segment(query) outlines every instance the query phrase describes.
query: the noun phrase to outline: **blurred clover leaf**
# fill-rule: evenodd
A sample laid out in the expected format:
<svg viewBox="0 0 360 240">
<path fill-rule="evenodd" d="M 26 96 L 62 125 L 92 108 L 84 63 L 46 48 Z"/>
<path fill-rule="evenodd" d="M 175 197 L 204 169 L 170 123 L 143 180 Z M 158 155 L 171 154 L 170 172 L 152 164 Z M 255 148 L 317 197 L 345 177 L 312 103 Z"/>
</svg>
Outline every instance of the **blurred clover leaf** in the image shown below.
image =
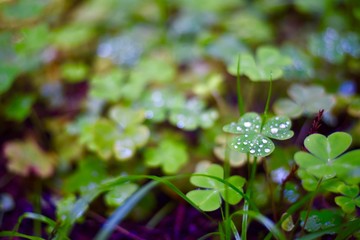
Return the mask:
<svg viewBox="0 0 360 240">
<path fill-rule="evenodd" d="M 304 145 L 309 152 L 299 151 L 294 156 L 295 162 L 303 169 L 312 175 L 318 178 L 328 179 L 337 176 L 349 183 L 356 184 L 360 182 L 360 150 L 354 150 L 343 154 L 349 147 L 352 141 L 352 137 L 348 134 L 344 132 L 336 132 L 326 137 L 320 134 L 313 134 L 307 137 L 304 141 Z"/>
<path fill-rule="evenodd" d="M 214 123 L 214 121 L 218 118 L 218 114 L 216 110 L 212 109 L 208 110 L 205 110 L 205 106 L 204 102 L 199 99 L 195 98 L 191 98 L 186 101 L 185 105 L 181 108 L 175 108 L 170 110 L 170 114 L 169 119 L 170 123 L 171 123 L 179 128 L 190 131 L 195 129 L 199 127 L 203 128 L 207 128 L 211 127 Z"/>
<path fill-rule="evenodd" d="M 192 190 L 186 194 L 188 198 L 196 204 L 201 210 L 206 211 L 213 211 L 218 209 L 221 205 L 222 199 L 228 203 L 234 205 L 240 202 L 242 198 L 240 194 L 233 189 L 227 186 L 223 183 L 215 179 L 209 177 L 203 176 L 192 176 L 189 181 L 194 185 L 203 189 Z M 211 164 L 206 170 L 199 173 L 208 175 L 222 179 L 234 185 L 238 190 L 242 191 L 242 188 L 246 181 L 245 179 L 239 176 L 232 176 L 226 179 L 224 179 L 224 172 L 223 168 L 219 165 L 215 164 Z"/>
<path fill-rule="evenodd" d="M 238 39 L 242 40 L 251 45 L 256 44 L 260 44 L 264 42 L 271 42 L 274 35 L 274 31 L 268 21 L 258 12 L 254 11 L 248 11 L 244 10 L 239 14 L 234 14 L 227 19 L 224 23 L 224 28 L 229 32 L 233 33 Z"/>
<path fill-rule="evenodd" d="M 138 185 L 134 183 L 126 183 L 119 185 L 114 188 L 106 193 L 105 196 L 105 201 L 108 206 L 117 207 L 122 205 L 125 201 L 127 199 L 138 189 Z"/>
<path fill-rule="evenodd" d="M 335 98 L 331 95 L 326 94 L 324 88 L 320 86 L 305 86 L 297 84 L 293 84 L 288 90 L 288 94 L 291 99 L 281 99 L 277 100 L 273 106 L 275 112 L 279 115 L 285 115 L 291 118 L 297 118 L 303 114 L 308 116 L 318 113 L 322 109 L 328 111 L 334 106 L 335 102 Z"/>
<path fill-rule="evenodd" d="M 151 58 L 144 58 L 136 65 L 131 73 L 130 77 L 131 81 L 135 81 L 139 79 L 145 82 L 150 82 L 150 81 L 158 83 L 162 83 L 171 82 L 175 76 L 176 73 L 175 66 L 171 61 L 167 59 Z"/>
<path fill-rule="evenodd" d="M 86 24 L 78 24 L 74 23 L 76 24 L 68 24 L 64 26 L 54 30 L 51 35 L 51 39 L 54 46 L 66 51 L 70 51 L 73 49 L 79 48 L 79 47 L 83 46 L 93 38 L 95 34 L 95 32 L 92 25 Z"/>
<path fill-rule="evenodd" d="M 277 48 L 268 46 L 264 46 L 257 49 L 255 59 L 250 53 L 244 53 L 240 54 L 240 74 L 246 75 L 250 80 L 255 81 L 269 81 L 271 76 L 272 80 L 276 80 L 282 77 L 284 73 L 284 67 L 289 66 L 292 62 L 288 56 L 281 54 Z M 227 70 L 233 75 L 237 76 L 237 69 L 238 59 L 237 56 Z"/>
<path fill-rule="evenodd" d="M 18 54 L 24 54 L 22 55 L 31 54 L 35 54 L 37 53 L 41 50 L 45 48 L 49 41 L 49 29 L 47 25 L 45 24 L 38 24 L 40 25 L 33 26 L 30 28 L 26 28 L 22 29 L 21 34 L 20 40 L 15 43 L 15 49 Z"/>
<path fill-rule="evenodd" d="M 17 76 L 19 72 L 19 69 L 15 66 L 11 66 L 7 64 L 3 64 L 1 60 L 0 61 L 1 62 L 0 69 L 0 96 L 4 93 L 8 91 L 11 87 Z"/>
<path fill-rule="evenodd" d="M 54 171 L 55 163 L 55 156 L 49 153 L 44 152 L 33 139 L 29 138 L 24 141 L 14 141 L 5 143 L 4 151 L 5 155 L 8 159 L 7 163 L 7 167 L 9 171 L 22 176 L 29 176 L 30 174 L 34 174 L 39 177 L 44 178 L 50 177 Z"/>
<path fill-rule="evenodd" d="M 141 100 L 140 106 L 142 106 L 145 110 L 145 114 L 146 118 L 151 120 L 155 122 L 161 122 L 167 119 L 168 111 L 174 108 L 181 108 L 185 103 L 185 97 L 177 92 L 172 91 L 162 89 L 164 90 L 155 90 L 150 92 L 146 92 Z"/>
<path fill-rule="evenodd" d="M 106 166 L 104 162 L 99 159 L 95 157 L 86 157 L 78 162 L 78 166 L 75 172 L 69 176 L 66 177 L 64 181 L 63 188 L 67 193 L 72 193 L 81 190 L 81 188 L 86 187 L 92 184 L 98 184 L 107 177 L 106 170 Z"/>
<path fill-rule="evenodd" d="M 259 114 L 253 112 L 245 113 L 237 122 L 233 122 L 223 127 L 223 131 L 241 136 L 234 137 L 230 144 L 231 148 L 243 153 L 248 153 L 251 155 L 258 157 L 263 157 L 267 156 L 271 154 L 275 148 L 274 144 L 270 138 L 280 140 L 284 140 L 288 139 L 292 137 L 294 133 L 290 130 L 291 126 L 291 122 L 289 118 L 283 116 L 279 116 L 273 117 L 269 119 L 264 123 Z"/>
<path fill-rule="evenodd" d="M 284 67 L 284 78 L 286 79 L 293 80 L 291 79 L 297 80 L 301 80 L 305 81 L 312 78 L 314 75 L 314 71 L 313 62 L 311 58 L 304 52 L 297 48 L 293 46 L 288 45 L 282 49 L 282 52 L 290 58 L 292 59 L 292 64 Z"/>
<path fill-rule="evenodd" d="M 122 71 L 117 69 L 115 69 L 111 71 L 106 73 L 94 76 L 90 81 L 90 96 L 96 98 L 109 101 L 114 102 L 118 100 L 122 97 L 123 93 L 123 86 L 125 75 L 126 74 Z"/>
<path fill-rule="evenodd" d="M 317 34 L 310 36 L 309 44 L 309 48 L 313 55 L 318 56 L 323 58 L 329 62 L 334 64 L 338 64 L 344 61 L 346 53 L 355 58 L 360 57 L 360 39 L 358 35 L 354 33 L 345 33 L 339 34 L 335 29 L 329 28 L 323 33 Z"/>
<path fill-rule="evenodd" d="M 232 62 L 234 56 L 234 52 L 239 53 L 248 52 L 248 50 L 246 46 L 240 42 L 239 41 L 235 36 L 227 34 L 223 34 L 216 39 L 212 40 L 205 48 L 208 54 L 216 59 L 219 59 L 228 64 Z"/>
<path fill-rule="evenodd" d="M 5 5 L 1 7 L 2 13 L 5 19 L 8 20 L 21 20 L 29 18 L 35 18 L 40 16 L 45 9 L 48 4 L 49 4 L 50 0 L 42 0 L 38 1 L 26 0 L 20 0 L 15 2 L 11 2 L 11 4 L 6 5 L 6 1 L 5 1 L 1 4 L 5 4 Z"/>
<path fill-rule="evenodd" d="M 222 83 L 224 79 L 222 78 L 224 77 L 219 74 L 215 74 L 211 75 L 207 78 L 201 82 L 194 85 L 193 89 L 194 93 L 198 96 L 204 97 L 209 96 L 215 92 L 218 92 L 221 87 L 221 83 Z"/>
<path fill-rule="evenodd" d="M 106 160 L 113 156 L 119 160 L 126 160 L 132 157 L 135 153 L 136 149 L 145 145 L 149 139 L 150 133 L 149 129 L 145 126 L 141 124 L 145 118 L 144 113 L 140 110 L 135 110 L 116 105 L 110 109 L 109 114 L 110 119 L 106 118 L 101 118 L 82 122 L 80 128 L 80 142 L 86 145 L 89 149 L 98 153 L 102 158 Z"/>
<path fill-rule="evenodd" d="M 342 221 L 342 217 L 339 211 L 329 210 L 325 209 L 327 210 L 319 210 L 321 211 L 314 210 L 310 211 L 306 224 L 305 229 L 309 232 L 315 232 L 322 229 L 322 230 L 336 226 L 338 226 Z M 307 213 L 306 211 L 302 211 L 300 214 L 300 225 L 303 226 Z"/>
<path fill-rule="evenodd" d="M 154 148 L 150 148 L 146 149 L 145 154 L 145 165 L 152 167 L 161 167 L 163 171 L 167 174 L 172 174 L 177 173 L 180 169 L 182 167 L 188 162 L 188 155 L 186 149 L 186 145 L 182 142 L 175 140 L 171 139 L 167 139 L 162 141 L 158 147 Z"/>
<path fill-rule="evenodd" d="M 4 113 L 6 117 L 8 119 L 20 122 L 24 121 L 30 114 L 35 98 L 33 95 L 23 94 L 17 94 L 9 98 L 4 109 Z"/>
<path fill-rule="evenodd" d="M 360 208 L 360 204 L 359 187 L 358 185 L 343 185 L 339 187 L 339 192 L 345 196 L 339 196 L 335 197 L 335 203 L 339 206 L 340 206 L 343 211 L 348 214 L 354 212 L 356 207 Z"/>
<path fill-rule="evenodd" d="M 79 62 L 65 62 L 61 67 L 61 72 L 63 79 L 64 77 L 66 81 L 73 83 L 79 82 L 85 79 L 86 76 L 88 72 L 88 67 L 85 63 Z"/>
</svg>

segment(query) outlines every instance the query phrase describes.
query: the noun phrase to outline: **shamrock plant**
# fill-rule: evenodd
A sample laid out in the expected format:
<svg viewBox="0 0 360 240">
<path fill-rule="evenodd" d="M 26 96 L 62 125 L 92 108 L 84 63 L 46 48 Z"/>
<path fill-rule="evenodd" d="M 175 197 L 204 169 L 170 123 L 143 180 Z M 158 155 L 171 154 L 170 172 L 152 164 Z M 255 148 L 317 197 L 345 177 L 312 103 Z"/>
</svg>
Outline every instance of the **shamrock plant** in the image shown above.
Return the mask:
<svg viewBox="0 0 360 240">
<path fill-rule="evenodd" d="M 291 122 L 289 118 L 284 116 L 276 116 L 264 121 L 259 114 L 252 112 L 248 113 L 245 113 L 236 123 L 234 122 L 224 126 L 223 129 L 225 132 L 235 134 L 240 136 L 234 137 L 230 144 L 231 148 L 243 153 L 248 153 L 253 156 L 262 157 L 270 155 L 273 151 L 275 147 L 271 139 L 281 140 L 285 140 L 291 138 L 294 133 L 290 130 L 291 126 Z"/>
<path fill-rule="evenodd" d="M 247 76 L 250 80 L 255 81 L 269 81 L 269 74 L 272 73 L 272 80 L 276 80 L 282 77 L 284 73 L 284 67 L 290 65 L 292 62 L 290 58 L 285 55 L 281 54 L 275 47 L 264 46 L 257 49 L 256 56 L 256 59 L 250 53 L 244 53 L 240 54 L 240 65 L 241 73 Z M 237 75 L 237 64 L 238 60 L 237 57 L 229 67 L 228 70 L 232 75 Z"/>
<path fill-rule="evenodd" d="M 350 213 L 354 212 L 356 207 L 360 208 L 360 203 L 359 186 L 357 185 L 345 185 L 345 184 L 339 187 L 339 192 L 344 195 L 335 197 L 335 203 L 340 206 L 342 210 L 346 213 Z"/>
<path fill-rule="evenodd" d="M 134 156 L 136 149 L 145 145 L 150 135 L 150 131 L 146 126 L 141 124 L 145 118 L 143 111 L 127 108 L 120 106 L 115 106 L 110 109 L 108 118 L 91 119 L 87 121 L 84 121 L 80 127 L 80 142 L 84 144 L 89 149 L 99 154 L 102 158 L 106 160 L 113 156 L 119 160 L 126 160 Z"/>
<path fill-rule="evenodd" d="M 208 128 L 212 126 L 218 117 L 217 111 L 212 109 L 205 109 L 205 104 L 202 100 L 195 98 L 186 99 L 183 95 L 174 93 L 169 90 L 163 90 L 161 91 L 155 91 L 145 95 L 141 104 L 140 104 L 145 110 L 146 117 L 156 122 L 161 122 L 168 118 L 169 122 L 178 128 L 190 131 L 197 129 L 199 127 L 204 128 Z"/>
<path fill-rule="evenodd" d="M 312 115 L 318 113 L 319 109 L 323 109 L 328 112 L 335 104 L 335 99 L 332 95 L 326 94 L 324 88 L 316 85 L 310 86 L 305 86 L 298 84 L 294 84 L 289 88 L 288 93 L 291 99 L 280 99 L 276 101 L 273 107 L 275 112 L 280 115 L 285 115 L 291 118 L 297 118 L 303 115 Z"/>
<path fill-rule="evenodd" d="M 203 189 L 192 190 L 186 194 L 188 198 L 198 206 L 201 210 L 206 211 L 212 211 L 216 210 L 220 207 L 223 200 L 230 204 L 234 205 L 240 202 L 242 198 L 240 194 L 233 189 L 227 186 L 222 182 L 221 182 L 216 179 L 205 176 L 195 176 L 190 177 L 190 182 L 194 185 Z M 239 176 L 232 176 L 224 179 L 224 169 L 219 165 L 215 164 L 211 164 L 206 170 L 200 173 L 223 179 L 238 188 L 238 190 L 242 191 L 242 187 L 245 183 L 245 179 Z"/>
<path fill-rule="evenodd" d="M 352 137 L 348 134 L 344 132 L 336 132 L 327 137 L 320 134 L 313 134 L 307 137 L 304 142 L 305 147 L 310 152 L 299 151 L 294 156 L 295 162 L 303 169 L 310 174 L 320 179 L 328 179 L 337 177 L 349 183 L 356 184 L 360 183 L 360 150 L 354 150 L 343 154 L 349 147 L 352 141 Z"/>
<path fill-rule="evenodd" d="M 154 167 L 161 166 L 163 171 L 168 174 L 172 174 L 178 172 L 181 167 L 185 165 L 188 161 L 188 155 L 186 151 L 186 146 L 182 142 L 171 139 L 169 139 L 161 142 L 157 148 L 148 148 L 145 152 L 145 163 L 147 166 Z"/>
</svg>

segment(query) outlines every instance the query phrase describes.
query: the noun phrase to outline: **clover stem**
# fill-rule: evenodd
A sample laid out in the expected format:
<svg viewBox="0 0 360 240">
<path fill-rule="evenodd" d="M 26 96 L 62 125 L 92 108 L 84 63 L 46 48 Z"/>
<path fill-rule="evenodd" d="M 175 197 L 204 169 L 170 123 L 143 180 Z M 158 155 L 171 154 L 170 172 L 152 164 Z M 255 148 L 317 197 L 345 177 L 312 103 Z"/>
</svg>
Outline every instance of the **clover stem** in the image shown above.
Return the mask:
<svg viewBox="0 0 360 240">
<path fill-rule="evenodd" d="M 247 238 L 248 217 L 247 211 L 249 210 L 249 205 L 250 205 L 248 201 L 245 201 L 243 208 L 243 210 L 245 213 L 243 214 L 242 223 L 242 231 L 241 238 L 242 240 L 246 240 Z M 251 193 L 253 186 L 252 187 L 253 183 L 256 173 L 257 163 L 257 157 L 254 157 L 254 160 L 252 164 L 251 171 L 246 192 L 247 197 L 251 200 Z M 248 156 L 249 158 L 249 155 Z"/>
<path fill-rule="evenodd" d="M 270 79 L 268 92 L 267 97 L 267 99 L 263 115 L 263 120 L 261 125 L 262 125 L 260 129 L 262 129 L 262 128 L 265 123 L 267 119 L 267 116 L 270 103 L 272 92 L 272 73 L 270 73 Z"/>
<path fill-rule="evenodd" d="M 240 55 L 238 56 L 237 71 L 237 91 L 238 107 L 239 114 L 241 117 L 244 113 L 244 105 L 241 92 L 240 74 Z"/>
<path fill-rule="evenodd" d="M 230 215 L 230 207 L 228 202 L 227 201 L 223 201 L 225 202 L 225 216 L 223 216 L 224 221 L 225 235 L 225 239 L 231 239 L 231 234 Z M 226 147 L 225 151 L 224 170 L 224 179 L 227 179 L 230 175 L 230 151 L 229 147 Z M 225 198 L 228 199 L 228 184 L 226 184 L 225 189 Z M 228 138 L 227 136 L 226 142 L 228 143 Z M 229 146 L 229 144 L 226 144 L 226 146 Z"/>
<path fill-rule="evenodd" d="M 316 195 L 319 189 L 322 182 L 323 178 L 320 178 L 318 182 L 315 190 L 312 197 L 311 198 L 310 202 L 309 203 L 303 225 L 300 233 L 302 235 L 305 229 L 306 224 L 308 220 L 311 209 L 312 206 Z"/>
</svg>

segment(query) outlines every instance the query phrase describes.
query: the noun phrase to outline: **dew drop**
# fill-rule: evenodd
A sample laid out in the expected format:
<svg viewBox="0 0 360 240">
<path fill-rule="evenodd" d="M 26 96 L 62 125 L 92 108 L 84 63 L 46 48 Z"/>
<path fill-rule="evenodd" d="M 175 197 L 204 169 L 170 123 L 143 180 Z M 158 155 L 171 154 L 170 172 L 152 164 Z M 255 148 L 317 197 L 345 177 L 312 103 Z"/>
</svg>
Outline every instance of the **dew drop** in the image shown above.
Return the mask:
<svg viewBox="0 0 360 240">
<path fill-rule="evenodd" d="M 255 153 L 255 151 L 256 150 L 252 149 L 250 151 L 251 154 Z"/>
<path fill-rule="evenodd" d="M 276 134 L 278 132 L 278 128 L 272 128 L 270 129 L 271 133 Z"/>
<path fill-rule="evenodd" d="M 244 125 L 246 127 L 250 127 L 252 125 L 251 122 L 245 122 Z"/>
<path fill-rule="evenodd" d="M 286 125 L 282 123 L 282 125 L 281 123 L 279 127 L 282 128 L 286 128 Z"/>
<path fill-rule="evenodd" d="M 269 153 L 270 151 L 271 150 L 267 148 L 263 150 L 266 152 L 264 153 Z"/>
<path fill-rule="evenodd" d="M 262 139 L 262 141 L 265 145 L 268 141 L 266 139 Z"/>
</svg>

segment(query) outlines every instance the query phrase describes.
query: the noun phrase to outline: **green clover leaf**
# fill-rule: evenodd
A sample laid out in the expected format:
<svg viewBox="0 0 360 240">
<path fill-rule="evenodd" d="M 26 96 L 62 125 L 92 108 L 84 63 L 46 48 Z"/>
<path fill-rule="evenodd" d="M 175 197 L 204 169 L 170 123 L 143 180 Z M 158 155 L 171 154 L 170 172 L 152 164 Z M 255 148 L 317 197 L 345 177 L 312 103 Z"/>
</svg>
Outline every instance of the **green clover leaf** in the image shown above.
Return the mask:
<svg viewBox="0 0 360 240">
<path fill-rule="evenodd" d="M 359 187 L 358 185 L 343 185 L 339 187 L 339 192 L 343 194 L 345 196 L 339 196 L 335 197 L 335 201 L 337 205 L 341 207 L 342 210 L 346 213 L 351 213 L 355 211 L 356 206 L 360 208 L 360 204 Z"/>
<path fill-rule="evenodd" d="M 144 112 L 140 110 L 136 110 L 119 106 L 113 106 L 109 111 L 109 118 L 90 119 L 82 123 L 80 127 L 80 142 L 85 145 L 91 150 L 98 153 L 104 160 L 107 160 L 113 156 L 119 161 L 127 160 L 134 156 L 137 149 L 145 145 L 149 139 L 150 133 L 149 129 L 144 125 L 140 124 L 145 120 Z"/>
<path fill-rule="evenodd" d="M 221 206 L 222 199 L 230 204 L 234 205 L 240 202 L 242 198 L 240 194 L 233 189 L 228 187 L 223 183 L 215 179 L 203 176 L 192 176 L 189 181 L 194 185 L 198 187 L 205 188 L 203 189 L 193 190 L 187 193 L 187 197 L 197 205 L 201 210 L 206 211 L 213 211 L 217 209 Z M 221 166 L 216 164 L 211 164 L 205 171 L 201 173 L 216 177 L 223 179 L 224 177 L 224 171 Z M 232 176 L 224 180 L 236 186 L 240 190 L 245 183 L 245 179 L 239 176 Z"/>
<path fill-rule="evenodd" d="M 279 115 L 285 115 L 291 118 L 298 118 L 303 114 L 308 116 L 318 113 L 319 110 L 323 109 L 328 112 L 335 104 L 335 99 L 333 96 L 326 94 L 324 88 L 320 86 L 305 86 L 298 84 L 294 84 L 288 89 L 288 94 L 291 99 L 280 99 L 276 101 L 273 107 L 275 112 Z"/>
<path fill-rule="evenodd" d="M 117 207 L 122 205 L 138 188 L 138 185 L 134 183 L 128 182 L 117 186 L 105 194 L 105 201 L 108 206 Z"/>
<path fill-rule="evenodd" d="M 240 54 L 240 73 L 245 75 L 253 81 L 269 81 L 270 73 L 272 77 L 272 80 L 276 80 L 282 77 L 284 72 L 284 67 L 290 65 L 292 62 L 290 58 L 282 54 L 274 47 L 265 46 L 259 48 L 256 52 L 256 59 L 250 53 L 244 53 Z M 229 67 L 228 71 L 233 75 L 237 76 L 237 57 Z"/>
<path fill-rule="evenodd" d="M 244 114 L 237 123 L 234 122 L 230 124 L 224 126 L 223 131 L 234 134 L 241 134 L 237 137 L 234 137 L 230 145 L 230 147 L 240 152 L 247 153 L 254 156 L 261 157 L 267 156 L 272 153 L 275 147 L 274 144 L 270 138 L 280 140 L 284 140 L 288 139 L 292 137 L 294 133 L 290 130 L 291 126 L 291 121 L 286 116 L 281 116 L 273 117 L 266 121 L 262 127 L 262 120 L 259 114 L 252 112 Z"/>
<path fill-rule="evenodd" d="M 296 153 L 294 157 L 295 161 L 300 167 L 300 168 L 305 170 L 312 175 L 318 178 L 328 179 L 337 176 L 349 183 L 356 183 L 360 182 L 360 150 L 354 150 L 347 153 L 343 154 L 348 148 L 352 141 L 352 137 L 348 134 L 344 132 L 336 132 L 327 137 L 320 134 L 313 134 L 309 136 L 304 140 L 304 144 L 309 152 L 300 151 Z"/>
<path fill-rule="evenodd" d="M 160 145 L 156 148 L 148 148 L 145 152 L 145 164 L 151 167 L 161 166 L 163 171 L 167 174 L 172 174 L 178 172 L 181 167 L 185 165 L 188 160 L 188 155 L 186 150 L 186 146 L 181 142 L 170 139 L 166 139 L 160 143 Z"/>
<path fill-rule="evenodd" d="M 342 221 L 342 219 L 341 215 L 339 211 L 329 210 L 321 210 L 319 211 L 315 210 L 311 210 L 309 214 L 306 224 L 305 229 L 310 232 L 314 232 L 319 230 L 322 229 L 326 229 L 335 226 L 339 225 Z M 300 213 L 300 218 L 301 222 L 300 225 L 303 226 L 307 214 L 305 210 Z"/>
</svg>

